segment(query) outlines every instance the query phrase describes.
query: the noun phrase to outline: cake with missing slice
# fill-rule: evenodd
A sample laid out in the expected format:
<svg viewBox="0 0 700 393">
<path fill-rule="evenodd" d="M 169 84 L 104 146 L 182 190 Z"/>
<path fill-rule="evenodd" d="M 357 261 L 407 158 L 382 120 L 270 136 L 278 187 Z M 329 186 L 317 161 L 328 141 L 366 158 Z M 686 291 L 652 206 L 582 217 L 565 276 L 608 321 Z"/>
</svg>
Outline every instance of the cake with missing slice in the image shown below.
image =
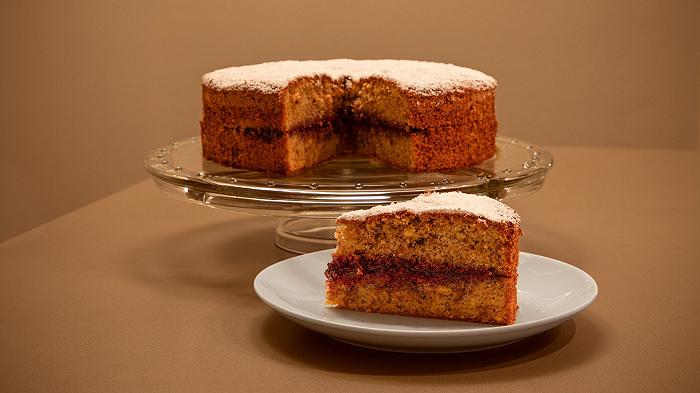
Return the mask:
<svg viewBox="0 0 700 393">
<path fill-rule="evenodd" d="M 514 324 L 517 312 L 518 240 L 522 233 L 518 214 L 508 206 L 491 198 L 455 192 L 424 194 L 409 201 L 345 213 L 337 219 L 336 237 L 338 244 L 326 271 L 326 299 L 328 304 L 343 309 L 410 316 L 460 320 L 501 325 Z"/>
<path fill-rule="evenodd" d="M 201 122 L 202 151 L 204 158 L 226 166 L 290 175 L 338 156 L 356 155 L 373 157 L 388 164 L 414 172 L 420 172 L 467 167 L 493 157 L 496 151 L 495 79 L 479 71 L 454 65 L 421 61 L 336 59 L 315 61 L 281 61 L 221 69 L 205 74 L 202 80 L 203 112 Z"/>
</svg>

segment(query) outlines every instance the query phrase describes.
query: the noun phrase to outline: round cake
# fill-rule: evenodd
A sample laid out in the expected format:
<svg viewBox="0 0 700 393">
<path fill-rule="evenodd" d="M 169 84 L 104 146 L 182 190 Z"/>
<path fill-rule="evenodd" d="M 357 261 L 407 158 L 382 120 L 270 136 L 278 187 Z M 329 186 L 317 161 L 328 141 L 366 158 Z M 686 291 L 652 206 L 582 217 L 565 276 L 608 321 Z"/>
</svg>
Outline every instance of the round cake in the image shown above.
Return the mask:
<svg viewBox="0 0 700 393">
<path fill-rule="evenodd" d="M 339 155 L 355 154 L 374 157 L 388 164 L 416 172 L 465 167 L 491 158 L 495 152 L 496 119 L 495 114 L 495 79 L 479 71 L 450 64 L 402 60 L 359 60 L 337 59 L 317 61 L 279 61 L 217 70 L 203 75 L 203 112 L 201 124 L 203 154 L 205 158 L 227 166 L 264 171 L 270 173 L 293 174 Z"/>
</svg>

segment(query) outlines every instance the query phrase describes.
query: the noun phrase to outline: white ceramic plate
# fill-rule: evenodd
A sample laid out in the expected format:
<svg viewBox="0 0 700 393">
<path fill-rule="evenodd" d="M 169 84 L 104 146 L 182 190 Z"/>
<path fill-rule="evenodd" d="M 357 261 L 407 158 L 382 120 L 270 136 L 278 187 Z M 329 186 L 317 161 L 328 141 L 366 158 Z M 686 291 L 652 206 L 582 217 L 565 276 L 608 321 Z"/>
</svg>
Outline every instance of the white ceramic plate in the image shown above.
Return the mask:
<svg viewBox="0 0 700 393">
<path fill-rule="evenodd" d="M 324 272 L 329 261 L 332 250 L 325 250 L 294 257 L 270 266 L 258 274 L 254 282 L 254 288 L 258 296 L 268 305 L 290 319 L 308 328 L 355 345 L 385 350 L 407 352 L 461 352 L 481 350 L 508 344 L 555 327 L 582 311 L 592 303 L 598 292 L 597 284 L 592 277 L 580 269 L 560 261 L 537 255 L 521 252 L 519 265 L 518 296 L 519 309 L 515 325 L 500 326 L 463 322 L 368 313 L 336 309 L 325 305 L 325 281 Z"/>
</svg>

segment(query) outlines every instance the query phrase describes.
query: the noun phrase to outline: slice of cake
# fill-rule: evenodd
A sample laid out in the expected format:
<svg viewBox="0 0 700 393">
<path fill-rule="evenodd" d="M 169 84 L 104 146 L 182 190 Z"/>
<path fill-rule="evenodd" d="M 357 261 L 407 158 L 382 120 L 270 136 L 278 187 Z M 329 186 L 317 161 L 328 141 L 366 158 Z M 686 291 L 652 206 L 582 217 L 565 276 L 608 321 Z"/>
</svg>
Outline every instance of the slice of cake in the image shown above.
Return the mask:
<svg viewBox="0 0 700 393">
<path fill-rule="evenodd" d="M 326 271 L 326 299 L 328 304 L 344 309 L 411 316 L 450 319 L 505 325 L 515 323 L 517 308 L 517 294 L 518 240 L 521 234 L 520 219 L 516 212 L 504 204 L 491 198 L 456 192 L 424 194 L 409 201 L 345 213 L 337 219 L 336 237 L 338 244 Z"/>
<path fill-rule="evenodd" d="M 369 155 L 389 164 L 415 172 L 465 167 L 491 158 L 495 153 L 495 139 L 497 128 L 495 113 L 496 80 L 482 72 L 450 64 L 400 60 L 360 60 L 337 59 L 317 61 L 282 61 L 222 69 L 205 74 L 202 79 L 203 109 L 201 124 L 203 157 L 224 165 L 281 174 L 293 174 L 339 155 L 350 154 Z"/>
</svg>

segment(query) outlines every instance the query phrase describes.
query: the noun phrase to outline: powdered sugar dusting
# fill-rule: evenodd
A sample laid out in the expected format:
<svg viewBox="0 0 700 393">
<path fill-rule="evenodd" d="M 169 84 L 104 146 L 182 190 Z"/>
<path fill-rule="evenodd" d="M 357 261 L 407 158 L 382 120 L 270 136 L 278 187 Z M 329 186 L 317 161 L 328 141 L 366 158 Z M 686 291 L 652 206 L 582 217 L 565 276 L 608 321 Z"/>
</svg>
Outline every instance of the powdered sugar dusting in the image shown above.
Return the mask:
<svg viewBox="0 0 700 393">
<path fill-rule="evenodd" d="M 411 200 L 387 205 L 376 206 L 369 209 L 352 211 L 341 215 L 337 220 L 363 220 L 369 217 L 381 214 L 402 212 L 406 211 L 417 214 L 433 212 L 467 214 L 497 222 L 505 222 L 520 223 L 520 217 L 512 208 L 492 198 L 459 192 L 449 192 L 447 193 L 436 193 L 422 194 Z"/>
<path fill-rule="evenodd" d="M 204 84 L 210 87 L 223 90 L 256 90 L 266 93 L 278 93 L 292 81 L 303 76 L 326 75 L 335 80 L 347 79 L 352 82 L 371 76 L 378 76 L 395 82 L 400 88 L 422 95 L 428 95 L 467 90 L 481 90 L 494 89 L 497 84 L 495 79 L 479 71 L 450 64 L 405 60 L 363 60 L 336 59 L 332 60 L 282 61 L 221 69 L 205 74 L 202 80 Z"/>
</svg>

